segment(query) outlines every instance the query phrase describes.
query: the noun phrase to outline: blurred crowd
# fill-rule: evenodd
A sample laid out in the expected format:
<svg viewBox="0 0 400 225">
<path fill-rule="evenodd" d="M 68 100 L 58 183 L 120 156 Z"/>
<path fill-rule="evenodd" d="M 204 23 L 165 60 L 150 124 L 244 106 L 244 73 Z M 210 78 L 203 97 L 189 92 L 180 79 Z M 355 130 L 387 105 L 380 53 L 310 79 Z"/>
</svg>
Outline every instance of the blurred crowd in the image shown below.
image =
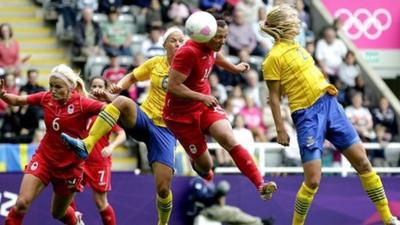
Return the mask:
<svg viewBox="0 0 400 225">
<path fill-rule="evenodd" d="M 272 142 L 276 140 L 276 132 L 270 108 L 268 104 L 268 91 L 262 78 L 261 67 L 262 61 L 273 45 L 273 39 L 259 30 L 259 21 L 263 20 L 268 9 L 275 5 L 285 2 L 291 4 L 298 10 L 302 25 L 298 41 L 314 58 L 318 66 L 326 76 L 339 90 L 339 101 L 364 142 L 380 142 L 384 147 L 387 142 L 398 141 L 398 128 L 395 113 L 386 98 L 376 99 L 376 95 L 365 81 L 363 73 L 359 66 L 354 52 L 350 51 L 337 35 L 338 27 L 329 26 L 320 31 L 312 31 L 312 20 L 310 14 L 310 1 L 305 0 L 135 0 L 42 0 L 45 18 L 57 20 L 58 28 L 58 36 L 71 43 L 71 53 L 73 62 L 80 66 L 86 80 L 100 74 L 110 81 L 114 83 L 145 60 L 154 56 L 165 54 L 161 38 L 164 31 L 171 26 L 184 27 L 184 23 L 191 13 L 200 10 L 212 9 L 224 16 L 230 26 L 226 45 L 223 50 L 225 55 L 233 62 L 248 62 L 251 66 L 250 71 L 236 76 L 216 67 L 209 77 L 213 95 L 218 98 L 234 128 L 234 132 L 240 142 L 250 150 L 254 150 L 254 142 Z M 29 94 L 45 90 L 37 81 L 40 72 L 33 68 L 28 70 L 26 74 L 21 74 L 20 65 L 30 57 L 20 57 L 18 40 L 13 39 L 12 27 L 4 22 L 0 27 L 0 74 L 6 81 L 8 92 L 19 94 Z M 41 110 L 31 106 L 9 107 L 0 100 L 0 143 L 30 143 L 41 137 L 43 116 Z M 280 164 L 287 166 L 297 166 L 301 164 L 296 141 L 296 135 L 290 115 L 288 104 L 281 109 L 286 122 L 286 127 L 291 137 L 291 147 L 282 152 Z M 123 94 L 140 103 L 146 95 L 149 83 L 139 82 Z M 340 153 L 327 141 L 323 162 L 325 166 L 340 165 Z M 367 151 L 374 166 L 388 166 L 384 148 L 373 151 Z M 217 166 L 229 166 L 233 163 L 225 151 L 217 149 L 213 152 Z"/>
</svg>

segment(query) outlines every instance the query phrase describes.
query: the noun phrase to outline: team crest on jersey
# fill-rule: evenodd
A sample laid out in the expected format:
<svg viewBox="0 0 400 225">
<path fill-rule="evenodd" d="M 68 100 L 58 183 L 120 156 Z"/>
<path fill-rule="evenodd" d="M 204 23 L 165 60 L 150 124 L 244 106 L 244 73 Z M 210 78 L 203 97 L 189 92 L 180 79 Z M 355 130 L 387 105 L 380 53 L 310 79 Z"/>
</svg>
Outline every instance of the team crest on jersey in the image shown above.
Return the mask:
<svg viewBox="0 0 400 225">
<path fill-rule="evenodd" d="M 33 162 L 30 167 L 30 170 L 34 171 L 35 170 L 38 168 L 38 162 Z"/>
<path fill-rule="evenodd" d="M 69 115 L 70 114 L 74 113 L 74 106 L 75 105 L 72 104 L 68 105 L 67 111 Z"/>
<path fill-rule="evenodd" d="M 197 149 L 195 145 L 194 144 L 190 144 L 189 147 L 189 149 L 192 154 L 196 154 L 197 153 Z"/>
<path fill-rule="evenodd" d="M 164 77 L 161 83 L 161 87 L 165 90 L 167 89 L 168 81 L 168 76 Z"/>
</svg>

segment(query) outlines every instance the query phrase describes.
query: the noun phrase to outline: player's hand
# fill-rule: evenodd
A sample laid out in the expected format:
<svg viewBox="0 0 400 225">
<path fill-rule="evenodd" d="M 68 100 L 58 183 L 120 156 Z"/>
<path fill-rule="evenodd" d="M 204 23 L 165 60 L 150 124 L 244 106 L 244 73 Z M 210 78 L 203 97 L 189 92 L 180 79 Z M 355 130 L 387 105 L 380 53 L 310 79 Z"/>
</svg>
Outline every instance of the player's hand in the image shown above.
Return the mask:
<svg viewBox="0 0 400 225">
<path fill-rule="evenodd" d="M 237 71 L 240 73 L 246 72 L 250 70 L 250 65 L 248 63 L 242 62 L 236 65 L 235 66 Z"/>
<path fill-rule="evenodd" d="M 277 142 L 282 145 L 285 146 L 289 146 L 290 140 L 290 138 L 286 131 L 278 131 L 277 134 Z"/>
<path fill-rule="evenodd" d="M 89 93 L 94 96 L 97 100 L 109 103 L 110 101 L 111 103 L 114 98 L 113 95 L 107 91 L 106 91 L 102 89 L 97 88 L 93 90 Z"/>
<path fill-rule="evenodd" d="M 106 146 L 106 147 L 102 149 L 101 153 L 102 157 L 106 158 L 110 156 L 112 154 L 113 148 L 110 146 Z"/>
<path fill-rule="evenodd" d="M 110 93 L 115 94 L 120 94 L 118 93 L 122 92 L 123 89 L 121 85 L 117 84 L 111 84 L 109 88 Z"/>
<path fill-rule="evenodd" d="M 219 105 L 218 99 L 215 97 L 211 95 L 204 95 L 202 101 L 206 106 L 211 108 L 215 107 Z"/>
</svg>

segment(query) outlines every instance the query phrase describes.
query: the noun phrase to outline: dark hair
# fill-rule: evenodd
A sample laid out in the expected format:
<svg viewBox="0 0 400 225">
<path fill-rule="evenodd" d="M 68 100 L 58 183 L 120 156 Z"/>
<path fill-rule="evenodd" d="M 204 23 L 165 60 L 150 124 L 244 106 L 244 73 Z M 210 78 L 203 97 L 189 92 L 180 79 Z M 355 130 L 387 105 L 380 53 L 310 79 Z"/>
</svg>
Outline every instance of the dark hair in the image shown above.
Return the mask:
<svg viewBox="0 0 400 225">
<path fill-rule="evenodd" d="M 11 25 L 8 23 L 2 23 L 0 26 L 0 39 L 4 40 L 5 36 L 4 38 L 2 31 L 3 27 L 8 26 L 10 34 L 10 38 L 14 37 L 13 36 L 13 33 Z"/>
<path fill-rule="evenodd" d="M 91 78 L 89 82 L 89 86 L 91 86 L 94 80 L 99 79 L 103 81 L 105 85 L 105 88 L 108 88 L 109 84 L 108 80 L 101 76 L 95 76 Z"/>
<path fill-rule="evenodd" d="M 225 15 L 217 10 L 218 9 L 212 8 L 208 9 L 205 11 L 209 13 L 215 18 L 217 22 L 217 26 L 222 28 L 227 26 L 228 25 L 224 18 L 225 18 Z"/>
<path fill-rule="evenodd" d="M 39 71 L 36 69 L 28 69 L 27 72 L 27 76 L 29 77 L 31 73 L 37 73 L 38 75 Z"/>
</svg>

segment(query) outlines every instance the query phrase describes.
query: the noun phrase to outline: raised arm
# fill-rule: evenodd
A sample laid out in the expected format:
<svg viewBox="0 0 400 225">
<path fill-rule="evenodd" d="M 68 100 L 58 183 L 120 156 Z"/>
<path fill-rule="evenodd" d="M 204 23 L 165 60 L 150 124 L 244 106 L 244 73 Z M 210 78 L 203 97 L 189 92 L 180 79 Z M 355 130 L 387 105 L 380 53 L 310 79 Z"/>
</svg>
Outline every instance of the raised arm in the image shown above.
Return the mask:
<svg viewBox="0 0 400 225">
<path fill-rule="evenodd" d="M 250 68 L 249 64 L 242 62 L 236 65 L 228 61 L 221 52 L 218 52 L 217 55 L 215 62 L 215 64 L 221 67 L 227 71 L 233 73 L 237 74 L 248 71 Z"/>
<path fill-rule="evenodd" d="M 4 79 L 0 79 L 0 99 L 7 103 L 7 104 L 16 106 L 29 104 L 28 103 L 27 100 L 27 96 L 21 96 L 13 94 L 7 93 L 7 91 L 5 85 L 5 81 Z"/>
<path fill-rule="evenodd" d="M 169 73 L 168 85 L 167 88 L 168 92 L 169 92 L 174 95 L 182 98 L 189 99 L 202 102 L 209 107 L 213 107 L 218 105 L 218 100 L 213 96 L 209 95 L 205 95 L 201 93 L 190 90 L 187 86 L 182 83 L 187 79 L 187 76 L 179 72 L 172 69 L 171 69 Z"/>
<path fill-rule="evenodd" d="M 287 146 L 289 145 L 289 137 L 286 131 L 284 126 L 284 122 L 282 118 L 280 104 L 281 90 L 280 81 L 271 80 L 267 80 L 266 82 L 269 90 L 269 102 L 273 116 L 277 132 L 277 142 L 282 145 Z"/>
</svg>

